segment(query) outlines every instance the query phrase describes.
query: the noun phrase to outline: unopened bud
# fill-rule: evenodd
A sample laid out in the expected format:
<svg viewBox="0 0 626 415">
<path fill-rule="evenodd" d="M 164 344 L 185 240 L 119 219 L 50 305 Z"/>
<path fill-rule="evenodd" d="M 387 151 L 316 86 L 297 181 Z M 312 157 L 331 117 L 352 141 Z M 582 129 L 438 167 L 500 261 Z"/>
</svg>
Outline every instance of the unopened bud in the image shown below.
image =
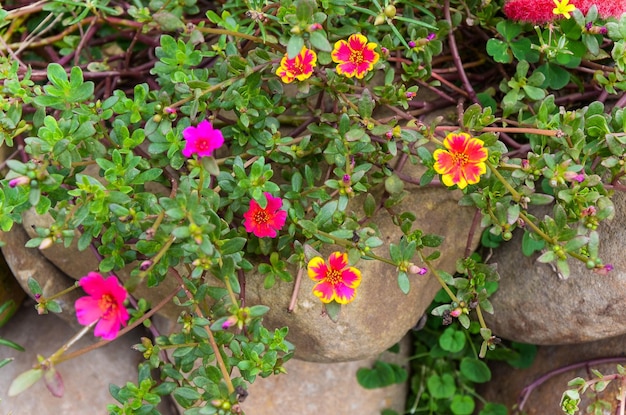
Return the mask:
<svg viewBox="0 0 626 415">
<path fill-rule="evenodd" d="M 462 312 L 462 309 L 458 307 L 456 308 L 450 312 L 450 316 L 456 318 L 460 316 Z"/>
<path fill-rule="evenodd" d="M 9 187 L 13 188 L 26 185 L 30 183 L 30 179 L 28 177 L 24 176 L 20 176 L 18 177 L 13 179 L 9 181 Z"/>
<path fill-rule="evenodd" d="M 381 25 L 385 23 L 386 22 L 386 18 L 384 14 L 380 14 L 376 16 L 374 23 L 375 26 Z"/>
<path fill-rule="evenodd" d="M 151 267 L 153 262 L 150 260 L 144 260 L 140 265 L 140 269 L 141 271 L 145 271 Z"/>
<path fill-rule="evenodd" d="M 39 250 L 43 250 L 48 248 L 52 246 L 54 242 L 52 238 L 51 237 L 47 237 L 42 240 L 38 248 Z"/>
</svg>

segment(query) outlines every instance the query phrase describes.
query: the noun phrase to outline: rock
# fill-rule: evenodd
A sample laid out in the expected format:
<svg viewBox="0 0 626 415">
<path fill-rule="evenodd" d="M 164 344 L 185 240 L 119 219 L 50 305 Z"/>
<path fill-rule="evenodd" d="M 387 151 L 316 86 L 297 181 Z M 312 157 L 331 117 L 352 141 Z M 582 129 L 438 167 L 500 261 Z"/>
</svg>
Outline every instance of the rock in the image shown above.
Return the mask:
<svg viewBox="0 0 626 415">
<path fill-rule="evenodd" d="M 11 317 L 19 307 L 26 295 L 16 280 L 2 255 L 0 255 L 0 308 L 5 310 L 0 312 L 0 327 L 2 327 Z"/>
<path fill-rule="evenodd" d="M 246 300 L 253 304 L 266 304 L 271 307 L 264 321 L 270 327 L 289 326 L 289 339 L 296 347 L 296 357 L 303 360 L 319 362 L 337 362 L 363 359 L 377 355 L 399 341 L 418 321 L 441 286 L 432 275 L 410 277 L 411 287 L 408 295 L 402 294 L 397 283 L 397 270 L 392 266 L 375 261 L 361 260 L 356 266 L 360 269 L 363 278 L 354 301 L 342 307 L 341 313 L 337 323 L 322 315 L 322 303 L 312 293 L 314 282 L 304 273 L 295 310 L 291 314 L 287 311 L 294 284 L 278 281 L 275 286 L 268 290 L 263 287 L 263 278 L 260 274 L 247 277 Z M 406 185 L 409 195 L 395 211 L 409 210 L 417 216 L 415 225 L 425 232 L 444 236 L 445 240 L 440 248 L 442 255 L 436 266 L 448 272 L 454 272 L 456 259 L 463 257 L 468 233 L 474 213 L 472 209 L 461 208 L 456 204 L 461 192 L 453 192 L 440 188 Z M 388 247 L 390 243 L 398 244 L 402 234 L 386 211 L 371 219 L 379 228 L 384 245 L 375 251 L 378 255 L 389 258 Z M 328 247 L 321 253 L 326 256 L 335 249 Z M 410 171 L 411 165 L 404 169 Z M 411 177 L 420 177 L 417 173 Z M 292 275 L 297 275 L 294 268 Z"/>
<path fill-rule="evenodd" d="M 2 248 L 2 252 L 15 277 L 24 290 L 28 290 L 28 280 L 31 276 L 40 284 L 45 298 L 69 288 L 75 282 L 44 258 L 37 249 L 29 249 L 24 247 L 29 238 L 24 229 L 20 226 L 15 225 L 11 231 L 0 235 L 2 242 L 6 243 Z M 79 290 L 75 290 L 57 299 L 64 312 L 57 314 L 76 328 L 82 327 L 76 321 L 73 308 L 75 300 L 84 294 Z"/>
<path fill-rule="evenodd" d="M 242 406 L 246 413 L 257 415 L 294 415 L 341 414 L 380 415 L 382 410 L 388 408 L 403 414 L 405 405 L 408 386 L 406 382 L 376 389 L 365 389 L 358 384 L 355 372 L 362 367 L 371 368 L 375 358 L 370 359 L 339 363 L 315 363 L 292 359 L 285 364 L 288 373 L 263 379 L 259 378 L 249 387 L 249 394 Z M 379 359 L 406 367 L 407 360 L 410 350 L 410 339 L 406 336 L 401 345 L 401 351 L 397 354 L 386 352 Z"/>
<path fill-rule="evenodd" d="M 613 219 L 600 225 L 598 231 L 601 237 L 599 257 L 615 267 L 608 275 L 599 275 L 587 269 L 583 263 L 574 259 L 569 260 L 571 275 L 568 279 L 561 279 L 549 264 L 543 264 L 536 261 L 539 253 L 526 258 L 521 252 L 522 232 L 516 232 L 513 239 L 496 250 L 490 262 L 496 262 L 501 276 L 499 289 L 491 298 L 495 313 L 484 317 L 496 336 L 523 342 L 546 345 L 568 344 L 602 339 L 626 333 L 626 321 L 623 317 L 622 306 L 626 289 L 626 257 L 624 253 L 624 239 L 626 235 L 626 194 L 617 191 L 613 199 L 616 213 Z"/>
<path fill-rule="evenodd" d="M 37 315 L 32 300 L 26 306 L 22 307 L 10 322 L 2 328 L 1 336 L 23 346 L 27 351 L 21 352 L 0 345 L 0 360 L 11 356 L 16 359 L 0 369 L 0 413 L 5 414 L 71 415 L 106 414 L 106 405 L 117 402 L 108 392 L 110 383 L 123 387 L 128 381 L 137 382 L 137 364 L 143 359 L 141 354 L 130 348 L 140 342 L 141 329 L 136 329 L 107 345 L 65 362 L 60 363 L 57 368 L 61 375 L 65 386 L 65 395 L 61 398 L 53 397 L 41 380 L 17 396 L 7 397 L 10 384 L 17 375 L 31 368 L 37 361 L 37 353 L 47 357 L 69 340 L 77 331 L 62 320 L 51 315 Z M 93 335 L 89 333 L 71 348 L 71 352 L 95 343 Z M 163 402 L 159 407 L 162 415 L 170 415 L 176 413 L 170 410 L 167 402 Z"/>
<path fill-rule="evenodd" d="M 491 381 L 478 387 L 478 393 L 489 401 L 505 404 L 511 411 L 516 405 L 523 414 L 530 415 L 563 414 L 560 403 L 563 392 L 569 389 L 567 383 L 578 376 L 587 380 L 594 379 L 591 369 L 597 369 L 604 375 L 617 373 L 616 364 L 626 365 L 623 346 L 626 341 L 626 335 L 613 338 L 573 345 L 549 346 L 540 346 L 532 366 L 526 369 L 516 369 L 503 362 L 491 362 L 492 376 Z M 619 403 L 616 398 L 619 380 L 615 380 L 599 397 L 609 402 L 613 406 L 600 413 L 607 414 L 615 414 Z M 587 393 L 579 406 L 580 414 L 584 414 L 588 405 L 593 402 L 593 396 Z M 533 388 L 522 403 L 521 392 L 535 381 L 537 387 Z M 544 376 L 548 377 L 544 382 L 536 382 Z M 601 364 L 602 359 L 606 362 Z"/>
</svg>

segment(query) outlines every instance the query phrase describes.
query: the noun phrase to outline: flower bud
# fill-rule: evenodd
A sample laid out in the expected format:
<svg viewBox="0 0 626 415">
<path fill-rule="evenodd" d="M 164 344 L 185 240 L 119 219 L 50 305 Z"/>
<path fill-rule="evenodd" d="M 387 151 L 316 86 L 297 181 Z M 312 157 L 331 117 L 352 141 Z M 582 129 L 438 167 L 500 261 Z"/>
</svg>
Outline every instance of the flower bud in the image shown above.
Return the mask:
<svg viewBox="0 0 626 415">
<path fill-rule="evenodd" d="M 43 239 L 38 248 L 39 250 L 43 250 L 48 248 L 52 246 L 54 242 L 52 238 L 50 237 L 48 237 Z"/>
<path fill-rule="evenodd" d="M 462 313 L 462 309 L 459 307 L 456 308 L 450 312 L 450 315 L 455 318 L 459 317 Z"/>
<path fill-rule="evenodd" d="M 394 18 L 396 15 L 397 10 L 395 6 L 392 4 L 388 4 L 384 9 L 384 15 L 389 18 Z"/>
<path fill-rule="evenodd" d="M 148 269 L 149 269 L 153 262 L 150 260 L 144 260 L 140 265 L 140 269 L 141 271 L 145 271 Z"/>
<path fill-rule="evenodd" d="M 375 26 L 381 25 L 385 23 L 386 19 L 386 18 L 384 14 L 380 14 L 376 16 L 374 23 Z"/>
<path fill-rule="evenodd" d="M 13 188 L 26 185 L 30 183 L 30 179 L 28 177 L 24 176 L 20 176 L 18 177 L 13 179 L 9 181 L 9 187 Z"/>
<path fill-rule="evenodd" d="M 314 23 L 310 25 L 309 25 L 307 29 L 307 32 L 314 32 L 314 31 L 323 29 L 322 25 L 319 23 Z"/>
<path fill-rule="evenodd" d="M 428 269 L 424 267 L 420 267 L 414 264 L 411 264 L 408 269 L 408 271 L 410 274 L 421 275 L 425 275 L 428 271 Z"/>
</svg>

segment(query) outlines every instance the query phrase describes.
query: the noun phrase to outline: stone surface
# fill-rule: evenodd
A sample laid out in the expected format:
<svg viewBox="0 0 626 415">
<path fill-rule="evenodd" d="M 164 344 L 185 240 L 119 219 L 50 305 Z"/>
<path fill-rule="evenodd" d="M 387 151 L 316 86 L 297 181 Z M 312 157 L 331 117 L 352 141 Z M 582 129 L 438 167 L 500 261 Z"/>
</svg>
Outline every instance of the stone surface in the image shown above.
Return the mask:
<svg viewBox="0 0 626 415">
<path fill-rule="evenodd" d="M 249 394 L 242 406 L 247 415 L 316 415 L 321 414 L 344 415 L 350 414 L 367 415 L 379 415 L 383 409 L 388 408 L 403 414 L 408 387 L 406 383 L 370 390 L 362 388 L 357 382 L 356 371 L 362 367 L 371 367 L 375 359 L 338 363 L 314 363 L 293 359 L 284 364 L 289 374 L 274 376 L 265 379 L 259 379 L 250 386 Z M 407 367 L 410 345 L 409 338 L 405 337 L 399 354 L 385 352 L 380 359 Z"/>
<path fill-rule="evenodd" d="M 560 409 L 560 402 L 563 392 L 568 389 L 567 383 L 578 376 L 588 380 L 594 378 L 590 369 L 596 369 L 605 375 L 617 373 L 616 364 L 626 365 L 626 359 L 624 347 L 626 336 L 619 336 L 609 339 L 573 345 L 549 346 L 539 346 L 537 356 L 532 366 L 526 369 L 516 369 L 503 362 L 491 362 L 492 376 L 491 381 L 485 384 L 479 385 L 478 392 L 489 401 L 501 403 L 507 406 L 511 414 L 515 414 L 513 408 L 517 406 L 526 415 L 553 415 L 565 413 Z M 602 414 L 615 414 L 617 406 L 615 381 L 613 387 L 599 396 L 611 403 L 612 408 L 607 410 Z M 539 383 L 527 396 L 521 407 L 523 396 L 520 397 L 521 392 L 535 381 L 539 380 L 544 376 L 548 377 L 545 382 Z M 591 402 L 591 395 L 584 395 L 584 399 L 579 406 L 580 414 L 584 414 L 587 407 Z M 599 359 L 614 359 L 609 363 L 599 364 Z M 553 371 L 562 369 L 564 373 L 558 373 L 551 377 L 549 376 Z M 570 369 L 569 364 L 577 366 Z"/>
<path fill-rule="evenodd" d="M 312 293 L 314 282 L 304 273 L 295 310 L 291 314 L 287 311 L 294 284 L 280 281 L 270 290 L 263 289 L 263 277 L 252 275 L 247 279 L 246 298 L 251 304 L 265 304 L 271 307 L 264 320 L 269 327 L 289 326 L 288 340 L 296 345 L 296 357 L 303 360 L 322 362 L 334 362 L 364 359 L 379 354 L 400 340 L 418 321 L 441 287 L 432 275 L 410 276 L 411 287 L 408 295 L 402 294 L 397 283 L 397 270 L 392 266 L 376 261 L 361 260 L 356 266 L 362 271 L 362 281 L 354 301 L 343 307 L 337 324 L 322 315 L 322 304 Z M 441 235 L 446 238 L 440 249 L 442 253 L 436 267 L 454 273 L 456 260 L 464 255 L 467 236 L 473 217 L 473 210 L 459 207 L 457 203 L 460 193 L 432 187 L 422 188 L 406 185 L 409 194 L 397 211 L 409 210 L 418 217 L 414 225 L 427 233 Z M 399 244 L 401 233 L 387 212 L 383 212 L 372 220 L 379 228 L 384 245 L 374 252 L 389 259 L 388 247 L 390 243 Z M 326 256 L 337 248 L 327 247 L 321 253 Z M 296 275 L 296 270 L 292 270 L 292 275 Z"/>
<path fill-rule="evenodd" d="M 141 354 L 131 349 L 133 345 L 139 343 L 140 335 L 145 335 L 139 328 L 107 345 L 71 360 L 60 363 L 57 367 L 61 374 L 65 385 L 65 395 L 61 398 L 53 397 L 41 380 L 18 396 L 8 397 L 7 393 L 12 380 L 21 373 L 32 368 L 37 361 L 37 353 L 48 357 L 75 334 L 76 330 L 55 315 L 37 315 L 33 302 L 29 300 L 7 324 L 0 329 L 0 335 L 23 346 L 27 351 L 20 352 L 10 348 L 0 346 L 0 360 L 7 357 L 12 357 L 16 359 L 0 369 L 0 414 L 77 415 L 107 415 L 106 404 L 116 403 L 107 390 L 110 383 L 122 386 L 128 381 L 137 382 L 137 365 L 142 358 Z M 69 350 L 72 351 L 93 344 L 93 335 L 89 333 Z M 163 415 L 175 414 L 164 403 L 160 410 Z"/>
<path fill-rule="evenodd" d="M 626 321 L 623 317 L 623 304 L 626 291 L 626 257 L 624 253 L 624 239 L 626 235 L 626 194 L 617 191 L 613 199 L 616 213 L 614 219 L 600 225 L 598 231 L 601 236 L 599 256 L 615 267 L 606 277 L 590 271 L 579 261 L 570 258 L 571 276 L 565 280 L 560 278 L 550 265 L 536 262 L 538 254 L 526 258 L 521 252 L 521 232 L 516 232 L 513 239 L 496 250 L 490 262 L 496 262 L 501 276 L 499 290 L 491 298 L 495 311 L 495 315 L 486 315 L 487 324 L 498 337 L 536 344 L 566 344 L 597 340 L 626 333 Z"/>
<path fill-rule="evenodd" d="M 24 291 L 16 280 L 2 255 L 0 255 L 0 309 L 5 310 L 0 312 L 0 326 L 1 328 L 15 312 L 19 307 L 26 295 Z"/>
</svg>

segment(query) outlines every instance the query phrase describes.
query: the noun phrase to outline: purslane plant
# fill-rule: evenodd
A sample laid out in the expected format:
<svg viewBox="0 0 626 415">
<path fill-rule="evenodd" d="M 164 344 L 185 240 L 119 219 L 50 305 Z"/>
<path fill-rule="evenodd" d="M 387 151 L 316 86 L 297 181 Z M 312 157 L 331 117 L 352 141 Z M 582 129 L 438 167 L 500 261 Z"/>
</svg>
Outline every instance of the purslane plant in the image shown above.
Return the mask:
<svg viewBox="0 0 626 415">
<path fill-rule="evenodd" d="M 535 26 L 507 19 L 496 0 L 483 7 L 479 1 L 396 3 L 298 0 L 277 3 L 228 1 L 221 10 L 200 10 L 194 1 L 111 4 L 105 0 L 82 4 L 50 0 L 33 8 L 16 6 L 0 12 L 0 80 L 0 141 L 14 152 L 5 159 L 6 175 L 0 186 L 0 229 L 9 231 L 29 208 L 52 219 L 49 227 L 39 227 L 27 247 L 43 249 L 59 243 L 93 253 L 99 262 L 98 276 L 122 279 L 131 319 L 120 335 L 146 321 L 169 300 L 181 306 L 181 332 L 147 338 L 137 348 L 146 358 L 137 383 L 111 390 L 121 406 L 109 408 L 112 414 L 153 413 L 161 396 L 171 393 L 189 414 L 240 413 L 247 382 L 282 371 L 293 351 L 284 328 L 270 332 L 262 324 L 265 305 L 245 306 L 244 276 L 258 266 L 270 290 L 276 278 L 292 281 L 288 265 L 318 282 L 310 296 L 319 297 L 329 316 L 336 320 L 339 307 L 352 301 L 370 276 L 361 273 L 359 264 L 369 260 L 383 261 L 396 271 L 399 289 L 408 293 L 411 278 L 428 273 L 440 281 L 451 301 L 432 310 L 447 323 L 456 318 L 466 329 L 474 312 L 483 338 L 480 356 L 497 344 L 481 314 L 491 311 L 486 284 L 498 279 L 496 272 L 467 258 L 460 258 L 457 278 L 433 266 L 443 238 L 423 233 L 413 214 L 394 209 L 404 197 L 403 181 L 462 190 L 461 205 L 474 207 L 481 214 L 470 232 L 483 231 L 483 244 L 496 246 L 511 238 L 516 227 L 524 232 L 524 253 L 540 251 L 539 262 L 554 262 L 562 277 L 569 277 L 568 257 L 582 261 L 598 275 L 611 271 L 599 256 L 598 223 L 614 215 L 610 194 L 624 189 L 624 99 L 611 97 L 626 89 L 624 53 L 626 18 L 599 17 L 595 7 L 573 11 L 567 1 L 554 3 L 551 23 Z M 91 300 L 83 324 L 126 323 L 123 312 L 114 319 L 109 313 L 121 307 L 119 293 L 99 291 L 99 323 Z M 33 379 L 58 377 L 55 365 L 73 356 L 65 346 L 14 383 L 13 394 L 24 390 Z M 157 286 L 167 277 L 180 285 L 157 305 L 131 296 L 138 285 Z M 385 246 L 371 219 L 376 211 L 391 214 L 403 237 Z M 35 26 L 29 40 L 17 39 L 17 24 L 25 19 L 51 18 L 58 33 L 52 35 Z M 41 312 L 60 311 L 57 296 L 44 297 L 36 280 L 29 285 Z M 448 105 L 454 108 L 452 119 L 427 121 L 423 116 Z M 485 41 L 469 54 L 460 47 L 463 32 Z M 419 179 L 402 173 L 405 163 L 421 164 L 425 171 Z M 536 217 L 532 205 L 554 204 L 551 215 Z M 418 87 L 435 93 L 431 101 L 418 100 Z M 96 332 L 104 338 L 116 337 L 112 324 Z M 339 247 L 327 258 L 318 252 L 327 243 Z M 386 197 L 376 201 L 373 188 L 384 185 Z M 45 48 L 52 63 L 42 64 L 41 48 Z M 160 379 L 150 377 L 155 368 L 160 369 Z M 230 379 L 235 366 L 241 375 Z"/>
</svg>

